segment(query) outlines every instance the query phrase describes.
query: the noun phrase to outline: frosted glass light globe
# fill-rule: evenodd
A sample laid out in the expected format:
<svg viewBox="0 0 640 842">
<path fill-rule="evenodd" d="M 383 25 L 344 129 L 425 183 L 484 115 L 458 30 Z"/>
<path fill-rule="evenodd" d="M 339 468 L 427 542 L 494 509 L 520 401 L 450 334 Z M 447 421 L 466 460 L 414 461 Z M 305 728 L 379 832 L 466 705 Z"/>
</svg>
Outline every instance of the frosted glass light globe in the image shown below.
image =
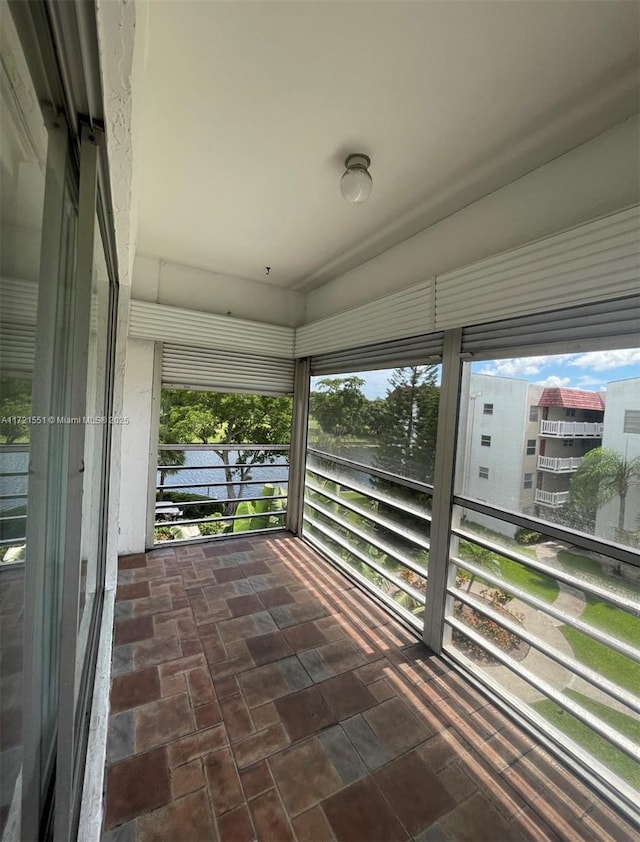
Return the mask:
<svg viewBox="0 0 640 842">
<path fill-rule="evenodd" d="M 365 155 L 357 154 L 348 156 L 345 162 L 346 170 L 343 175 L 340 182 L 340 188 L 342 195 L 346 201 L 356 204 L 360 204 L 366 201 L 369 197 L 372 191 L 373 184 L 371 176 L 367 169 L 370 164 L 370 159 Z"/>
</svg>

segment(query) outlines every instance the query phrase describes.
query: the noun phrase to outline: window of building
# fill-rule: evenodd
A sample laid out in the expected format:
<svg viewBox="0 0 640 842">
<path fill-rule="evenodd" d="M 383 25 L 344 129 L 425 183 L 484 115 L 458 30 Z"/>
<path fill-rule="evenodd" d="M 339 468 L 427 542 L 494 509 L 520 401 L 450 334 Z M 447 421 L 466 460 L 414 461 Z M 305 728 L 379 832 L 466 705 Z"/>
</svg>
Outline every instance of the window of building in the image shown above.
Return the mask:
<svg viewBox="0 0 640 842">
<path fill-rule="evenodd" d="M 623 432 L 625 433 L 640 434 L 640 410 L 625 410 Z"/>
<path fill-rule="evenodd" d="M 533 474 L 531 473 L 525 473 L 524 475 L 524 479 L 523 488 L 526 489 L 531 489 L 533 486 Z"/>
<path fill-rule="evenodd" d="M 490 478 L 489 477 L 489 468 L 480 466 L 479 469 L 479 478 L 486 479 Z"/>
<path fill-rule="evenodd" d="M 493 415 L 493 411 L 494 407 L 493 403 L 484 403 L 483 408 L 483 414 L 488 415 Z"/>
<path fill-rule="evenodd" d="M 491 436 L 489 435 L 482 435 L 481 438 L 481 446 L 490 447 L 491 445 Z"/>
<path fill-rule="evenodd" d="M 573 447 L 575 443 L 574 439 L 563 439 L 562 442 L 562 446 L 565 447 Z"/>
<path fill-rule="evenodd" d="M 576 413 L 576 412 L 575 408 L 566 408 L 565 411 L 565 416 L 568 417 L 575 417 Z"/>
<path fill-rule="evenodd" d="M 537 422 L 539 418 L 539 407 L 535 405 L 531 405 L 529 413 L 529 422 Z"/>
<path fill-rule="evenodd" d="M 535 455 L 536 451 L 536 441 L 537 440 L 533 439 L 531 440 L 527 440 L 526 455 Z"/>
</svg>

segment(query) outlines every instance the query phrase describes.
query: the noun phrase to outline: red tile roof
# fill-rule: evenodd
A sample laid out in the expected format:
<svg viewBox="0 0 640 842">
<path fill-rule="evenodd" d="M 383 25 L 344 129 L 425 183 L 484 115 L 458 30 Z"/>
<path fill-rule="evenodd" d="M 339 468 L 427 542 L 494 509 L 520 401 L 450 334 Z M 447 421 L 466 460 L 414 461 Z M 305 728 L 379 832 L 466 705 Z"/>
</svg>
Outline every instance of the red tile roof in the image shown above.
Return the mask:
<svg viewBox="0 0 640 842">
<path fill-rule="evenodd" d="M 573 389 L 555 387 L 551 388 L 547 387 L 543 391 L 538 403 L 539 406 L 560 406 L 566 408 L 586 409 L 591 410 L 604 411 L 604 404 L 600 395 L 596 392 Z"/>
</svg>

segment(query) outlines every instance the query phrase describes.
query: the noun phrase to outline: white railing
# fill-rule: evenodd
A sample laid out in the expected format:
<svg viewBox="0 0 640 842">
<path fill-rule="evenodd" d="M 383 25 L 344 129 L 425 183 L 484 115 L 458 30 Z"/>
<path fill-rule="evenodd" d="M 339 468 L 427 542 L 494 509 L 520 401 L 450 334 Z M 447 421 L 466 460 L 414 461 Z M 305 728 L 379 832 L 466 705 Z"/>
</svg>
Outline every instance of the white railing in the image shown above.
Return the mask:
<svg viewBox="0 0 640 842">
<path fill-rule="evenodd" d="M 159 444 L 160 463 L 157 467 L 155 518 L 155 544 L 198 539 L 213 536 L 226 536 L 256 531 L 284 529 L 287 510 L 289 445 L 263 444 L 176 444 Z"/>
<path fill-rule="evenodd" d="M 541 423 L 540 434 L 543 436 L 566 438 L 584 437 L 591 438 L 602 438 L 604 426 L 602 423 L 586 422 L 551 421 L 543 420 Z"/>
<path fill-rule="evenodd" d="M 553 508 L 565 505 L 569 499 L 569 491 L 559 492 L 550 492 L 536 489 L 535 494 L 535 502 L 545 506 L 553 507 Z"/>
<path fill-rule="evenodd" d="M 577 471 L 580 467 L 582 463 L 582 457 L 556 457 L 538 456 L 537 463 L 538 470 L 549 471 L 555 473 L 569 473 Z"/>
<path fill-rule="evenodd" d="M 307 454 L 303 532 L 305 539 L 366 590 L 370 591 L 393 613 L 417 629 L 421 629 L 424 610 L 431 515 L 424 496 L 431 498 L 433 487 L 350 459 L 309 448 Z"/>
<path fill-rule="evenodd" d="M 640 666 L 638 640 L 620 635 L 618 629 L 636 627 L 640 609 L 637 590 L 634 586 L 635 565 L 624 565 L 624 576 L 608 572 L 608 559 L 590 554 L 588 575 L 582 571 L 580 553 L 531 558 L 514 545 L 509 547 L 487 535 L 475 533 L 471 524 L 451 529 L 460 540 L 452 543 L 451 563 L 455 566 L 455 576 L 448 579 L 445 623 L 449 630 L 443 641 L 443 649 L 481 681 L 488 679 L 517 708 L 518 712 L 564 748 L 578 755 L 584 763 L 586 752 L 590 769 L 633 803 L 637 803 L 637 788 L 631 771 L 640 760 L 640 740 L 631 727 L 640 714 L 640 701 L 630 678 Z M 567 714 L 563 719 L 547 715 L 536 702 L 544 696 Z M 585 607 L 593 603 L 606 610 L 609 621 L 593 623 Z M 537 588 L 531 588 L 532 579 L 514 575 L 506 560 L 536 576 Z M 582 722 L 582 734 L 570 726 L 569 716 Z M 536 589 L 544 582 L 546 592 Z"/>
</svg>

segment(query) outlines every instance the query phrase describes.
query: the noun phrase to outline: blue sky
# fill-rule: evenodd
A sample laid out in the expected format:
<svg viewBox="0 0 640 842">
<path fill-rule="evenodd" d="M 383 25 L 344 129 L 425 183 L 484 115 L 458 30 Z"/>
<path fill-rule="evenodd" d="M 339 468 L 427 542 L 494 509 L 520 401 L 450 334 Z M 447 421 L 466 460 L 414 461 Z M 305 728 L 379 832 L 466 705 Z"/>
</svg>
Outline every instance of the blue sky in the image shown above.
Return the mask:
<svg viewBox="0 0 640 842">
<path fill-rule="evenodd" d="M 606 390 L 606 382 L 640 377 L 640 349 L 622 349 L 624 350 L 593 351 L 576 354 L 522 357 L 472 363 L 472 372 L 483 374 L 520 379 L 539 385 L 583 389 L 593 391 Z M 390 371 L 355 372 L 355 374 L 365 380 L 364 393 L 369 399 L 386 396 Z"/>
<path fill-rule="evenodd" d="M 640 349 L 624 349 L 622 350 L 592 351 L 583 353 L 525 357 L 473 363 L 472 370 L 476 373 L 521 379 L 541 386 L 554 386 L 598 391 L 606 390 L 607 382 L 640 377 Z"/>
</svg>

